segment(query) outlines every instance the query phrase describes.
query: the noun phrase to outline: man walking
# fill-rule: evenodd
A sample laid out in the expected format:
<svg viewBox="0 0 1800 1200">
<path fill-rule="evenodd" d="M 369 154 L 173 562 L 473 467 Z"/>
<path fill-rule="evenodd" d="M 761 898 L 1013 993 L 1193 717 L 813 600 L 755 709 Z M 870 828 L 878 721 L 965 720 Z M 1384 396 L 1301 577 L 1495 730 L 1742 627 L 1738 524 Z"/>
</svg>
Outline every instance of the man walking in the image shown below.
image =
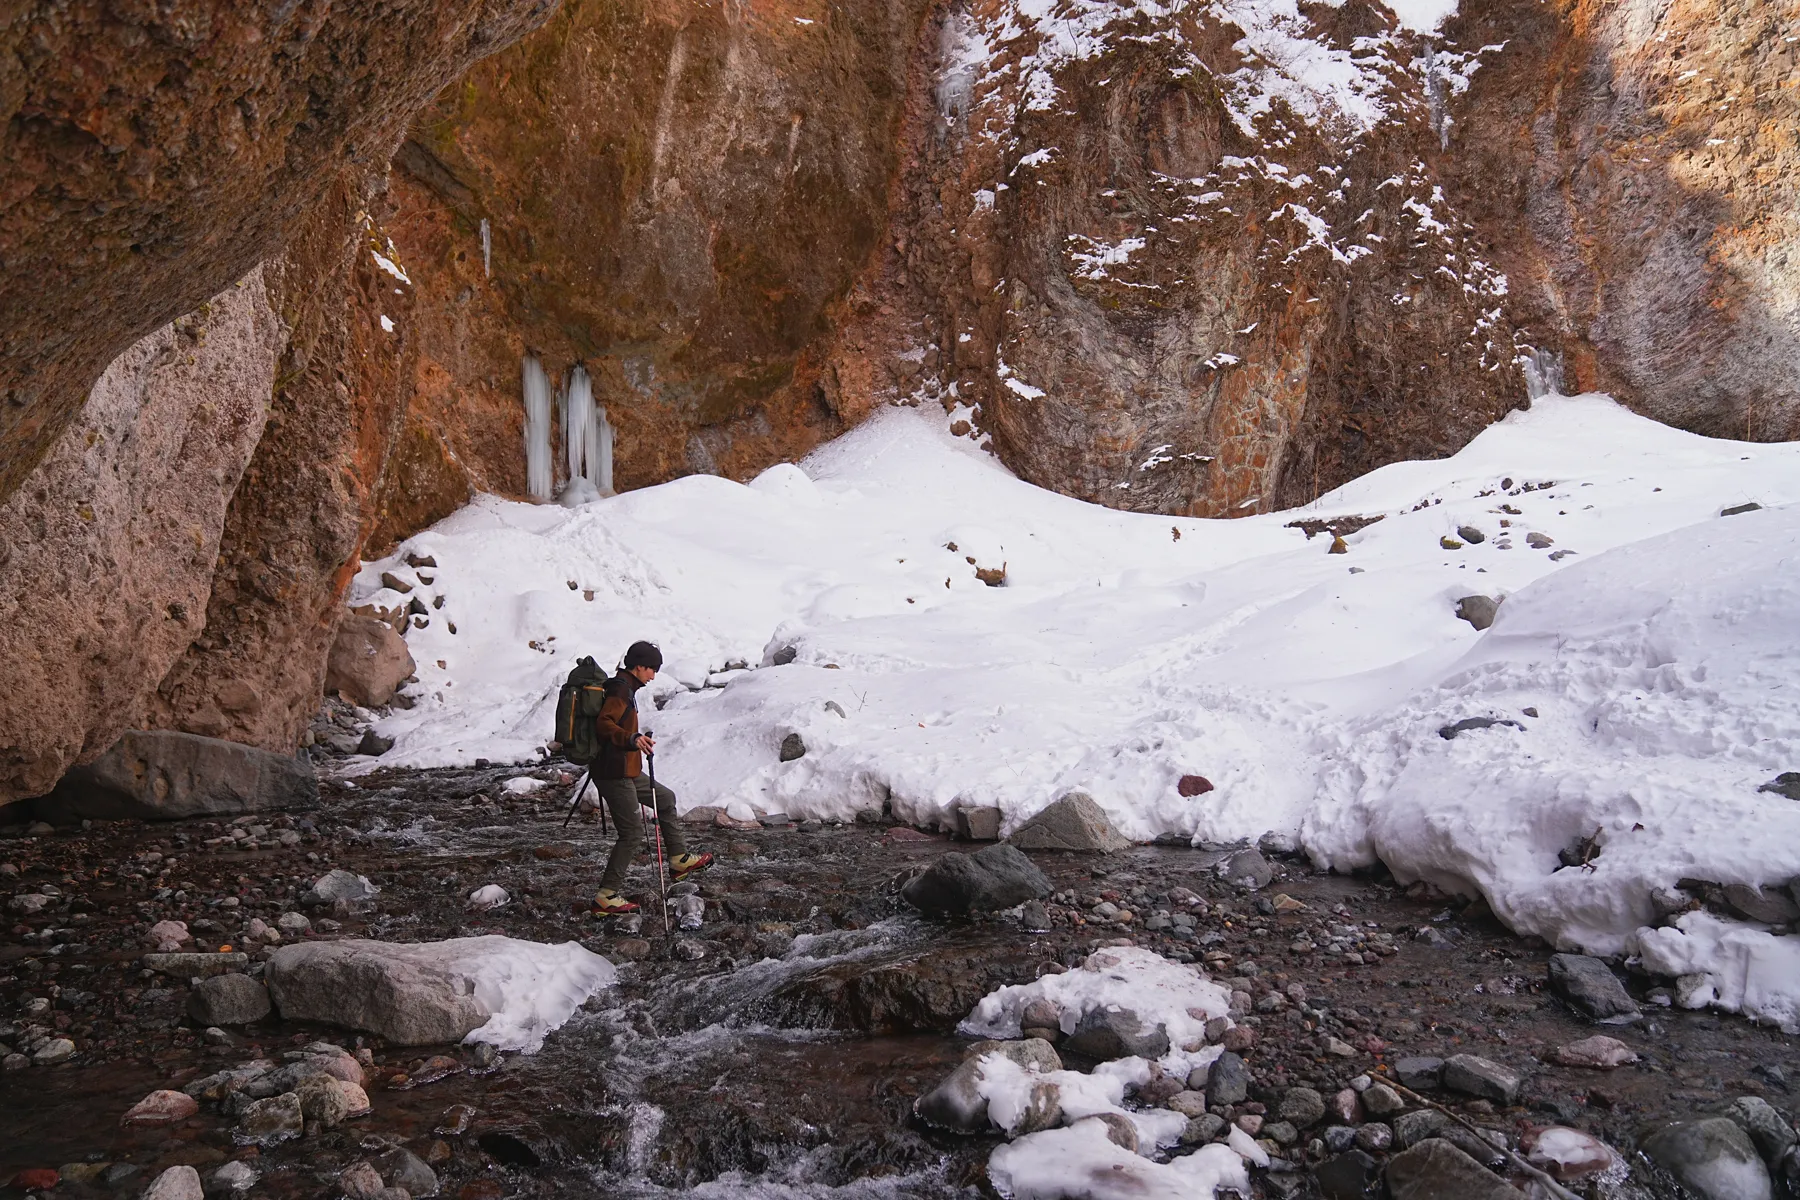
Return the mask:
<svg viewBox="0 0 1800 1200">
<path fill-rule="evenodd" d="M 641 641 L 631 644 L 624 657 L 622 670 L 608 681 L 597 725 L 601 748 L 589 771 L 618 828 L 618 837 L 607 864 L 593 905 L 596 912 L 609 915 L 637 912 L 639 906 L 620 895 L 627 871 L 644 843 L 644 825 L 639 805 L 651 805 L 655 810 L 671 872 L 677 881 L 714 863 L 713 855 L 688 853 L 677 816 L 674 791 L 643 776 L 644 755 L 653 754 L 654 741 L 639 732 L 636 692 L 654 679 L 663 664 L 660 650 L 652 643 Z"/>
</svg>

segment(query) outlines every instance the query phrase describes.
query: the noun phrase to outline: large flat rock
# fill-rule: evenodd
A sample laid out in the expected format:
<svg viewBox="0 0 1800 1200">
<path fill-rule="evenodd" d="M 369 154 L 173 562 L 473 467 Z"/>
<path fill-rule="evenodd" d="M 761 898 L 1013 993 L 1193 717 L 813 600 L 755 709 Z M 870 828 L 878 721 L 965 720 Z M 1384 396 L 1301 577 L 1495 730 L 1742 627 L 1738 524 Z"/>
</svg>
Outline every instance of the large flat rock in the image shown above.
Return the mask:
<svg viewBox="0 0 1800 1200">
<path fill-rule="evenodd" d="M 310 762 L 218 739 L 170 731 L 130 731 L 96 761 L 69 770 L 49 795 L 32 802 L 38 816 L 53 823 L 71 823 L 84 819 L 171 819 L 232 815 L 310 805 L 318 801 L 317 783 Z"/>
<path fill-rule="evenodd" d="M 617 980 L 611 963 L 576 944 L 546 945 L 496 935 L 411 944 L 358 940 L 303 943 L 279 948 L 269 959 L 265 977 L 273 1001 L 285 1020 L 309 1020 L 371 1032 L 401 1046 L 459 1042 L 481 1029 L 483 1039 L 506 1049 L 536 1050 L 546 1032 L 559 1026 L 589 995 Z"/>
</svg>

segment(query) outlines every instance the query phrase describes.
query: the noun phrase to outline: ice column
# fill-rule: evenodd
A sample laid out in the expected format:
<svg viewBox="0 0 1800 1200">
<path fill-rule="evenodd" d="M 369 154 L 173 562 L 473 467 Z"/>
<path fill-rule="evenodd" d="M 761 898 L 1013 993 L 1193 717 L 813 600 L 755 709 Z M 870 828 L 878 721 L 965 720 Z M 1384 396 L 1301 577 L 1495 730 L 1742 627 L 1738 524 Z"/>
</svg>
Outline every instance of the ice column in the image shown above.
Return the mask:
<svg viewBox="0 0 1800 1200">
<path fill-rule="evenodd" d="M 489 221 L 484 217 L 480 222 L 480 236 L 484 268 L 484 275 L 491 278 L 491 233 Z"/>
<path fill-rule="evenodd" d="M 1534 400 L 1545 395 L 1561 395 L 1563 386 L 1563 357 L 1560 352 L 1528 348 L 1519 360 L 1525 378 L 1528 399 Z"/>
<path fill-rule="evenodd" d="M 605 411 L 594 404 L 591 379 L 584 367 L 578 365 L 572 370 L 568 386 L 562 397 L 566 465 L 569 480 L 583 479 L 602 496 L 612 496 L 612 468 L 613 432 L 606 419 Z"/>
<path fill-rule="evenodd" d="M 525 412 L 524 432 L 528 490 L 533 497 L 542 500 L 552 499 L 554 490 L 553 463 L 551 443 L 552 399 L 549 381 L 539 361 L 528 354 L 523 360 L 522 383 Z"/>
</svg>

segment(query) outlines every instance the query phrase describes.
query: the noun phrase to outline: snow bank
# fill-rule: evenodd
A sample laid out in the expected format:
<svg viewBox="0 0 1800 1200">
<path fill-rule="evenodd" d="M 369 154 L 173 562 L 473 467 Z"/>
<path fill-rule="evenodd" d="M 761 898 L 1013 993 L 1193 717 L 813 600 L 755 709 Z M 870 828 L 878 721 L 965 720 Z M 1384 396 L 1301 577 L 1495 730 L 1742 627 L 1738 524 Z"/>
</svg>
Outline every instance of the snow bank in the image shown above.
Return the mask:
<svg viewBox="0 0 1800 1200">
<path fill-rule="evenodd" d="M 1800 806 L 1756 786 L 1800 764 L 1796 603 L 1800 598 L 1800 447 L 1704 439 L 1637 417 L 1604 397 L 1549 397 L 1489 428 L 1452 458 L 1384 467 L 1298 510 L 1222 522 L 1118 513 L 1030 487 L 920 410 L 888 409 L 800 464 L 779 466 L 748 486 L 699 476 L 570 509 L 481 499 L 358 574 L 353 602 L 402 603 L 379 579 L 393 570 L 433 607 L 428 628 L 408 631 L 421 682 L 378 729 L 398 741 L 381 763 L 426 766 L 532 760 L 549 732 L 557 685 L 580 653 L 611 663 L 638 636 L 660 641 L 669 665 L 653 686 L 659 774 L 691 805 L 841 819 L 880 806 L 921 825 L 949 822 L 958 806 L 998 806 L 1008 831 L 1070 789 L 1090 793 L 1128 837 L 1251 838 L 1271 829 L 1298 835 L 1317 863 L 1345 869 L 1383 859 L 1399 876 L 1486 898 L 1512 926 L 1570 947 L 1625 953 L 1651 918 L 1648 890 L 1688 877 L 1760 885 L 1800 876 Z M 1721 1002 L 1782 1020 L 1800 998 L 1800 975 L 1776 967 L 1767 987 L 1719 990 Z M 1288 523 L 1358 515 L 1383 519 L 1348 535 L 1343 556 Z M 1504 600 L 1493 628 L 1480 633 L 1454 615 L 1458 598 L 1479 594 Z M 1591 870 L 1558 867 L 1557 849 L 1599 833 Z M 1733 970 L 1726 939 L 1696 948 L 1695 970 Z M 1513 721 L 1443 739 L 1438 730 L 1470 716 Z M 1175 786 L 1183 773 L 1205 774 L 1216 790 L 1187 800 Z M 406 551 L 436 558 L 430 585 L 403 563 Z M 781 743 L 797 732 L 807 753 L 783 763 Z M 1765 510 L 1719 515 L 1752 500 Z"/>
<path fill-rule="evenodd" d="M 1021 1036 L 1020 1016 L 1031 1003 L 1042 998 L 1060 1009 L 1062 1033 L 1072 1034 L 1087 1013 L 1097 1010 L 1130 1010 L 1145 1025 L 1164 1028 L 1174 1051 L 1203 1048 L 1206 1021 L 1229 1014 L 1229 991 L 1206 978 L 1199 968 L 1171 961 L 1147 949 L 1119 946 L 1095 951 L 1077 969 L 1043 976 L 1028 984 L 1007 986 L 988 994 L 959 1026 L 959 1032 L 972 1037 L 1009 1039 Z"/>
<path fill-rule="evenodd" d="M 1167 1164 L 1158 1164 L 1113 1144 L 1102 1122 L 1090 1120 L 1028 1135 L 994 1150 L 988 1165 L 989 1178 L 999 1195 L 1017 1200 L 1193 1200 L 1197 1197 L 1213 1197 L 1219 1189 L 1231 1189 L 1248 1196 L 1251 1188 L 1243 1158 L 1223 1144 L 1212 1144 Z"/>
<path fill-rule="evenodd" d="M 468 981 L 477 1000 L 493 1014 L 485 1024 L 464 1037 L 466 1043 L 487 1042 L 502 1050 L 534 1053 L 541 1048 L 547 1034 L 561 1027 L 588 998 L 617 981 L 617 971 L 609 961 L 574 942 L 551 945 L 492 935 L 437 943 L 438 947 L 457 949 L 453 970 Z"/>
</svg>

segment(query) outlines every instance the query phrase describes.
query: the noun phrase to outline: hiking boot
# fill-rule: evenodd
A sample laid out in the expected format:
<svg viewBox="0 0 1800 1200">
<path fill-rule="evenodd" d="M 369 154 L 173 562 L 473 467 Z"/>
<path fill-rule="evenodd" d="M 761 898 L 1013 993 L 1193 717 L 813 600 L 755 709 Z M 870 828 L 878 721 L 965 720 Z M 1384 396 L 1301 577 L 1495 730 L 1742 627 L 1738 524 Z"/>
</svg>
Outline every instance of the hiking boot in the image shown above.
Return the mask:
<svg viewBox="0 0 1800 1200">
<path fill-rule="evenodd" d="M 710 853 L 693 854 L 689 853 L 673 856 L 669 861 L 674 880 L 678 882 L 692 874 L 710 867 L 714 862 L 714 856 Z"/>
<path fill-rule="evenodd" d="M 620 895 L 612 889 L 601 889 L 594 898 L 592 905 L 592 911 L 600 915 L 621 915 L 639 912 L 639 906 Z"/>
</svg>

